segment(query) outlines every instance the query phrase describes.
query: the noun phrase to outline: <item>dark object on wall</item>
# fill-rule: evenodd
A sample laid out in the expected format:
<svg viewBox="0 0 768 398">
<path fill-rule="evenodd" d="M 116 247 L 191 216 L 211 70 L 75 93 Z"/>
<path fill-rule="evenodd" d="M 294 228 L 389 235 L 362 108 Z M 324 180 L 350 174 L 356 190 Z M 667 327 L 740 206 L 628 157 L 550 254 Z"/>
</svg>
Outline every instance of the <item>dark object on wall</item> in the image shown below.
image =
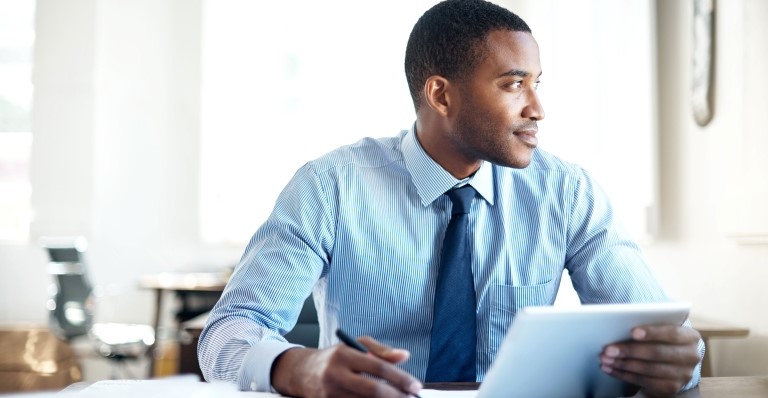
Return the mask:
<svg viewBox="0 0 768 398">
<path fill-rule="evenodd" d="M 692 67 L 692 89 L 691 93 L 693 114 L 695 120 L 699 126 L 706 126 L 712 119 L 714 114 L 713 103 L 713 91 L 715 48 L 714 40 L 715 26 L 715 0 L 693 0 L 694 5 Z"/>
</svg>

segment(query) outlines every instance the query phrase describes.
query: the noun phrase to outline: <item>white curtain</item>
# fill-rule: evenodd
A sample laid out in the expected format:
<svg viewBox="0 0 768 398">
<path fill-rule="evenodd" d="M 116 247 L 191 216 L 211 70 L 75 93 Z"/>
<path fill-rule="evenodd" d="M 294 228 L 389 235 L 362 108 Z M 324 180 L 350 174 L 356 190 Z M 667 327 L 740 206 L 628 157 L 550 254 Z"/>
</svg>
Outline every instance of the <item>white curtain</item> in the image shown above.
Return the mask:
<svg viewBox="0 0 768 398">
<path fill-rule="evenodd" d="M 278 193 L 300 165 L 330 150 L 365 136 L 390 136 L 413 123 L 414 114 L 403 71 L 404 49 L 413 24 L 435 1 L 412 1 L 365 2 L 345 0 L 273 2 L 268 6 L 248 0 L 206 1 L 204 12 L 201 172 L 201 231 L 206 242 L 242 244 L 267 217 Z M 540 45 L 543 70 L 541 94 L 547 117 L 540 125 L 541 147 L 588 168 L 613 198 L 618 211 L 630 232 L 640 239 L 648 236 L 655 195 L 655 61 L 653 7 L 651 0 L 539 0 L 498 2 L 521 15 L 529 24 Z"/>
</svg>

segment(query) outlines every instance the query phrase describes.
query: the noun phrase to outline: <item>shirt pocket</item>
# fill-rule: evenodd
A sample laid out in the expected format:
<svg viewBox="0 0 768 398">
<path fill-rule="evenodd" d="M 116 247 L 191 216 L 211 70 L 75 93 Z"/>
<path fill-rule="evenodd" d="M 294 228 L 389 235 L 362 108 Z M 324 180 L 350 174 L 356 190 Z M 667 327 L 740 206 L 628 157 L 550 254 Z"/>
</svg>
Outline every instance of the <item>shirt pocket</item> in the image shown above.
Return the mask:
<svg viewBox="0 0 768 398">
<path fill-rule="evenodd" d="M 559 279 L 557 278 L 540 284 L 522 286 L 506 285 L 493 285 L 489 293 L 491 304 L 489 322 L 489 348 L 493 355 L 497 352 L 516 313 L 522 308 L 530 306 L 544 306 L 553 304 L 559 287 Z"/>
</svg>

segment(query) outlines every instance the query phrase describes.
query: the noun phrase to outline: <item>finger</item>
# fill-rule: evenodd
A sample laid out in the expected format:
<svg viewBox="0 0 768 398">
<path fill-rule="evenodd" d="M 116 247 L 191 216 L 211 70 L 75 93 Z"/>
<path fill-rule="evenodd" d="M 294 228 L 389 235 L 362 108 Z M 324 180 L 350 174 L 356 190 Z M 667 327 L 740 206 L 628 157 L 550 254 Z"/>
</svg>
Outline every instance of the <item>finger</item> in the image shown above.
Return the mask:
<svg viewBox="0 0 768 398">
<path fill-rule="evenodd" d="M 651 392 L 653 396 L 672 396 L 678 392 L 686 383 L 677 379 L 659 378 L 635 373 L 623 370 L 611 368 L 607 370 L 604 368 L 603 370 L 608 374 L 616 378 L 641 387 L 645 391 Z"/>
<path fill-rule="evenodd" d="M 369 352 L 378 357 L 386 360 L 392 363 L 400 363 L 405 361 L 409 358 L 410 354 L 408 350 L 394 348 L 380 343 L 371 337 L 367 336 L 362 336 L 357 340 L 369 350 Z"/>
<path fill-rule="evenodd" d="M 646 343 L 636 342 L 627 342 L 623 343 L 617 343 L 606 346 L 601 355 L 601 357 L 617 359 L 637 359 L 660 363 L 667 363 L 689 365 L 695 365 L 700 361 L 699 352 L 696 344 L 692 343 L 684 345 L 674 345 L 651 342 Z"/>
<path fill-rule="evenodd" d="M 662 363 L 650 361 L 631 359 L 623 359 L 607 358 L 601 355 L 601 368 L 607 373 L 614 369 L 654 378 L 666 378 L 679 380 L 688 379 L 692 376 L 692 367 L 666 363 Z"/>
<path fill-rule="evenodd" d="M 398 368 L 393 364 L 374 355 L 365 354 L 347 347 L 342 347 L 343 353 L 347 356 L 344 360 L 351 371 L 358 373 L 365 373 L 379 378 L 389 383 L 401 391 L 413 394 L 418 393 L 423 387 L 422 383 L 417 379 L 403 370 Z"/>
<path fill-rule="evenodd" d="M 697 342 L 701 337 L 698 331 L 689 327 L 670 325 L 646 325 L 633 328 L 631 335 L 634 340 L 639 341 L 648 341 L 661 342 L 669 344 L 687 344 L 693 342 Z"/>
<path fill-rule="evenodd" d="M 345 372 L 338 375 L 339 379 L 334 381 L 339 390 L 330 392 L 329 396 L 336 396 L 388 398 L 392 397 L 401 398 L 406 398 L 411 397 L 410 393 L 400 390 L 396 387 L 380 381 L 351 372 Z"/>
</svg>

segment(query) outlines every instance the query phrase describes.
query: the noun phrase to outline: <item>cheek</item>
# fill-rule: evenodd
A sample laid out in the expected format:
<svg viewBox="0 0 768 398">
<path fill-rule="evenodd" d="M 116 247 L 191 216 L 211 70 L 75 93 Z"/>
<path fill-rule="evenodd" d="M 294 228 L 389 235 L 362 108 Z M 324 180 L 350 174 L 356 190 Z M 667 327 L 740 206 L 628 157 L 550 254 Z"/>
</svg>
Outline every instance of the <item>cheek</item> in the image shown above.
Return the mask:
<svg viewBox="0 0 768 398">
<path fill-rule="evenodd" d="M 507 93 L 506 95 L 497 95 L 489 96 L 483 99 L 482 103 L 477 103 L 482 106 L 483 111 L 488 117 L 492 117 L 496 124 L 505 124 L 514 119 L 514 111 L 517 105 L 517 102 L 513 96 Z"/>
<path fill-rule="evenodd" d="M 514 124 L 516 119 L 513 111 L 516 101 L 509 95 L 489 95 L 482 96 L 475 96 L 466 102 L 462 110 L 461 114 L 465 127 L 474 126 L 473 129 L 483 131 L 482 135 L 486 136 L 486 139 L 497 136 L 503 132 L 508 131 Z"/>
<path fill-rule="evenodd" d="M 488 120 L 489 125 L 491 125 L 500 130 L 506 130 L 510 128 L 510 126 L 514 124 L 514 118 L 511 112 L 509 107 L 507 107 L 505 103 L 501 102 L 497 102 L 491 107 L 487 109 L 486 117 Z"/>
</svg>

